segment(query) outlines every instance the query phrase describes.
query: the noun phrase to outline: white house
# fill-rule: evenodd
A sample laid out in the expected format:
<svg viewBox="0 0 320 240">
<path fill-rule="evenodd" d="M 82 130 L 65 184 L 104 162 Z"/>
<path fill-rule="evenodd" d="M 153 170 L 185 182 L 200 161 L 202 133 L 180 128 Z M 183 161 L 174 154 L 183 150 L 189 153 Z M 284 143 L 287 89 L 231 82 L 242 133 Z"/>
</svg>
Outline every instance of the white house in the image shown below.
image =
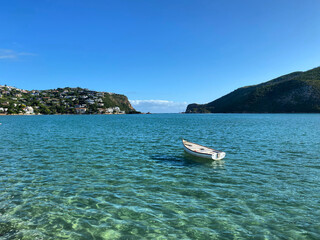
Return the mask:
<svg viewBox="0 0 320 240">
<path fill-rule="evenodd" d="M 88 106 L 85 104 L 77 104 L 76 103 L 75 108 L 85 108 Z"/>
<path fill-rule="evenodd" d="M 113 112 L 113 108 L 107 108 L 106 111 L 106 113 L 108 113 L 112 114 Z"/>
<path fill-rule="evenodd" d="M 85 101 L 89 104 L 94 104 L 96 102 L 92 99 L 88 99 Z"/>
<path fill-rule="evenodd" d="M 7 112 L 8 108 L 4 108 L 0 107 L 0 113 L 2 113 Z"/>
<path fill-rule="evenodd" d="M 25 113 L 26 114 L 34 114 L 34 109 L 30 106 L 28 106 L 23 109 L 23 110 Z"/>
<path fill-rule="evenodd" d="M 113 109 L 115 113 L 119 113 L 120 112 L 120 108 L 118 107 L 114 107 Z"/>
</svg>

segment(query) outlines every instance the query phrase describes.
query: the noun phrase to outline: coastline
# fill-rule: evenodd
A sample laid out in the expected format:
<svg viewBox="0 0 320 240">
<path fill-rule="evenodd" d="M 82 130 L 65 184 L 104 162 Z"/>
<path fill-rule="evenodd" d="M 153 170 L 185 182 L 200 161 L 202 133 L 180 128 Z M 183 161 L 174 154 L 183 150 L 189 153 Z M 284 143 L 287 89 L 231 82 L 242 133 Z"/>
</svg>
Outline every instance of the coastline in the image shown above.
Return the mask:
<svg viewBox="0 0 320 240">
<path fill-rule="evenodd" d="M 57 115 L 132 115 L 130 114 L 126 114 L 128 113 L 122 114 L 123 113 L 116 114 L 118 113 L 112 114 L 2 114 L 1 112 L 0 116 L 42 116 Z"/>
</svg>

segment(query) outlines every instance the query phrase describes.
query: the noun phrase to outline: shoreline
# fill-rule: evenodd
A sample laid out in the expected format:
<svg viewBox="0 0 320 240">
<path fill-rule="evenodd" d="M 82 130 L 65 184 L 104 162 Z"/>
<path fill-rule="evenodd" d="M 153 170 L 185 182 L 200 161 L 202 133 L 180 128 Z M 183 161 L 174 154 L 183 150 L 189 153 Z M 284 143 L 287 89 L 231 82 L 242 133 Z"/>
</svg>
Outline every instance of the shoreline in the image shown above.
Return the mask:
<svg viewBox="0 0 320 240">
<path fill-rule="evenodd" d="M 237 114 L 243 115 L 247 114 L 251 115 L 252 114 L 268 114 L 272 115 L 283 114 L 320 114 L 320 113 L 313 112 L 309 112 L 293 113 L 292 112 L 288 113 L 284 112 L 285 113 L 186 113 L 180 112 L 182 113 L 137 113 L 113 114 L 6 114 L 0 113 L 0 117 L 3 116 L 57 116 L 61 115 L 65 116 L 69 115 L 72 116 L 77 115 L 81 116 L 98 115 L 137 115 L 162 114 L 178 114 L 197 115 L 206 115 L 215 114 L 219 115 L 222 114 L 226 114 L 230 115 Z"/>
<path fill-rule="evenodd" d="M 58 115 L 132 115 L 134 114 L 130 114 L 124 113 L 126 114 L 0 114 L 0 116 L 43 116 Z"/>
</svg>

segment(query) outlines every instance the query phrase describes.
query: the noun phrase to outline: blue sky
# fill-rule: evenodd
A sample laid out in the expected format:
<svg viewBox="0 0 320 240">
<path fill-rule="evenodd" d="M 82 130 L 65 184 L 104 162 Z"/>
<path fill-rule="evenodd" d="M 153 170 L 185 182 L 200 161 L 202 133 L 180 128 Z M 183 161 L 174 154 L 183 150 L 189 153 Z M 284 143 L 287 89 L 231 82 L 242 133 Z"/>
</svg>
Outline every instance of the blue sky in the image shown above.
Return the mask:
<svg viewBox="0 0 320 240">
<path fill-rule="evenodd" d="M 207 103 L 242 86 L 260 83 L 293 71 L 310 69 L 320 65 L 320 0 L 210 0 L 206 1 L 202 0 L 117 0 L 113 1 L 83 0 L 34 0 L 23 1 L 11 0 L 0 2 L 0 85 L 6 84 L 26 89 L 46 89 L 69 86 L 74 87 L 79 86 L 94 90 L 121 93 L 127 95 L 137 109 L 142 111 L 163 112 L 182 112 L 188 103 Z"/>
</svg>

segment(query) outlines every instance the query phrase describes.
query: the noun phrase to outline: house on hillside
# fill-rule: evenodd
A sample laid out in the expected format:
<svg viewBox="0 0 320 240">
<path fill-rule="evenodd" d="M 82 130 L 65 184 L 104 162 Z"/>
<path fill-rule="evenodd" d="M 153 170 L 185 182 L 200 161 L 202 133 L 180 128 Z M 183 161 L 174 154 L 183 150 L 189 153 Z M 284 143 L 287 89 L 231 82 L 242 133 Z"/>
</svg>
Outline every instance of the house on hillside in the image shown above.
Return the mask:
<svg viewBox="0 0 320 240">
<path fill-rule="evenodd" d="M 75 108 L 85 108 L 88 106 L 85 104 L 77 104 L 76 103 Z"/>
<path fill-rule="evenodd" d="M 116 112 L 117 114 L 121 112 L 119 111 L 121 111 L 119 107 L 114 107 L 113 109 L 115 114 Z"/>
<path fill-rule="evenodd" d="M 113 112 L 113 108 L 107 108 L 106 111 L 107 114 L 112 114 Z"/>
<path fill-rule="evenodd" d="M 77 114 L 85 114 L 87 110 L 87 108 L 75 108 Z"/>
<path fill-rule="evenodd" d="M 9 106 L 9 102 L 4 102 L 3 101 L 2 106 Z"/>
<path fill-rule="evenodd" d="M 29 106 L 26 107 L 22 110 L 26 113 L 25 114 L 31 115 L 29 114 L 34 114 L 34 110 L 33 107 Z"/>
<path fill-rule="evenodd" d="M 6 113 L 8 109 L 9 108 L 4 108 L 0 107 L 0 113 Z"/>
<path fill-rule="evenodd" d="M 95 101 L 92 99 L 88 99 L 87 98 L 86 103 L 91 104 L 95 104 Z"/>
<path fill-rule="evenodd" d="M 102 114 L 106 113 L 106 109 L 104 108 L 98 108 L 99 113 Z"/>
</svg>

